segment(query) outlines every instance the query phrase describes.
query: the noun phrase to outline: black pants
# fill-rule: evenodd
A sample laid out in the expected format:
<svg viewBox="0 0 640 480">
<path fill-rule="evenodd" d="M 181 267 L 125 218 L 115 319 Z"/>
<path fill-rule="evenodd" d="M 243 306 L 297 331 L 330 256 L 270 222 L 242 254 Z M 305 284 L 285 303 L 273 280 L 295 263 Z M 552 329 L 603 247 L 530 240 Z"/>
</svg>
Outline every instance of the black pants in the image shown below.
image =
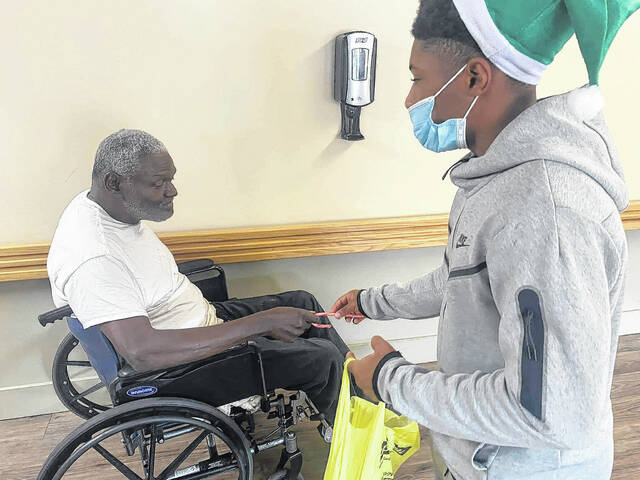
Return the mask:
<svg viewBox="0 0 640 480">
<path fill-rule="evenodd" d="M 345 356 L 349 349 L 334 329 L 323 329 L 312 327 L 291 343 L 262 337 L 254 340 L 260 349 L 263 361 L 266 386 L 269 391 L 278 388 L 304 391 L 332 425 L 335 416 Z M 320 312 L 324 311 L 313 295 L 304 291 L 292 291 L 279 294 L 240 299 L 232 299 L 222 302 L 212 302 L 219 318 L 226 322 L 258 312 L 281 306 L 293 307 Z M 319 317 L 318 323 L 329 323 L 324 317 Z"/>
</svg>

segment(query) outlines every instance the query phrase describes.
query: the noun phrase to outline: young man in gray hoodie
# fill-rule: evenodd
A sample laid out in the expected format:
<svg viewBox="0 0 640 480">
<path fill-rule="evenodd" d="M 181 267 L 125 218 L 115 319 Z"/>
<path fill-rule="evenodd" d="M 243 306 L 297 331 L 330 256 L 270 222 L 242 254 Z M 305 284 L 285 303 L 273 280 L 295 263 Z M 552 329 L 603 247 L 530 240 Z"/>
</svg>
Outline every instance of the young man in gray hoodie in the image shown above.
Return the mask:
<svg viewBox="0 0 640 480">
<path fill-rule="evenodd" d="M 466 147 L 472 152 L 451 167 L 451 180 L 458 188 L 449 217 L 449 236 L 442 267 L 412 281 L 347 292 L 332 307 L 337 317 L 358 312 L 377 320 L 440 317 L 438 336 L 438 372 L 409 363 L 379 336 L 372 340 L 374 353 L 349 365 L 363 391 L 430 429 L 436 477 L 456 480 L 495 479 L 605 479 L 611 476 L 613 457 L 612 411 L 610 393 L 623 298 L 627 245 L 619 214 L 629 206 L 621 164 L 602 115 L 603 97 L 597 85 L 599 68 L 617 29 L 640 4 L 637 0 L 590 2 L 539 0 L 422 0 L 413 28 L 415 40 L 410 59 L 413 84 L 406 101 L 417 138 L 428 149 L 438 152 Z M 537 100 L 535 87 L 544 68 L 574 32 L 578 37 L 591 84 L 558 96 Z"/>
</svg>

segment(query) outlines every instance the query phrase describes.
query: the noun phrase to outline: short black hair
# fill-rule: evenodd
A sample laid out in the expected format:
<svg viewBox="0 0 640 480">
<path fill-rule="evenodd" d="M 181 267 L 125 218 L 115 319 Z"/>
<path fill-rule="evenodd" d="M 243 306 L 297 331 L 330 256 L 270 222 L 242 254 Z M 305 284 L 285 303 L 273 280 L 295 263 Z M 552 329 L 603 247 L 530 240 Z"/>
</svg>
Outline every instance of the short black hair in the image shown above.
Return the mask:
<svg viewBox="0 0 640 480">
<path fill-rule="evenodd" d="M 485 56 L 477 43 L 469 32 L 461 18 L 452 0 L 421 0 L 411 32 L 415 39 L 420 41 L 424 49 L 435 53 L 450 60 L 453 68 L 459 68 L 472 58 L 476 57 L 485 58 L 494 66 L 490 59 Z M 512 77 L 505 73 L 512 87 L 518 90 L 523 88 L 528 89 L 532 87 Z"/>
<path fill-rule="evenodd" d="M 485 57 L 476 41 L 472 37 L 461 18 L 452 0 L 421 0 L 411 32 L 415 39 L 421 41 L 425 49 L 448 57 L 455 66 L 460 66 L 474 57 Z"/>
</svg>

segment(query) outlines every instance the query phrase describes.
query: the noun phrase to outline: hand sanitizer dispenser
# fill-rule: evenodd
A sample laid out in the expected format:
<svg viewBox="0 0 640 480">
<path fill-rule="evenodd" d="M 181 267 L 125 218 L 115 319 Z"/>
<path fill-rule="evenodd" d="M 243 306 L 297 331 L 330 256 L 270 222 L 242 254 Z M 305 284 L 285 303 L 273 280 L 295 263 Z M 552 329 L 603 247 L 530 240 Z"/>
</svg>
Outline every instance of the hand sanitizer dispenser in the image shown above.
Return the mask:
<svg viewBox="0 0 640 480">
<path fill-rule="evenodd" d="M 342 34 L 336 38 L 335 47 L 334 98 L 340 103 L 342 123 L 341 130 L 341 138 L 352 141 L 365 139 L 360 130 L 360 108 L 374 102 L 377 38 L 372 34 L 361 30 Z"/>
</svg>

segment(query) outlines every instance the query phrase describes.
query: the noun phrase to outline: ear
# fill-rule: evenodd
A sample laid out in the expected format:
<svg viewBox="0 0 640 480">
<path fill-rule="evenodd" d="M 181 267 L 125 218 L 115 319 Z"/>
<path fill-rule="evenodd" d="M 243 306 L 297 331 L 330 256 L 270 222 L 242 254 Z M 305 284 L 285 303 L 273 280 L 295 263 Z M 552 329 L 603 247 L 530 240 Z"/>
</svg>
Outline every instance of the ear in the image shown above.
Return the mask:
<svg viewBox="0 0 640 480">
<path fill-rule="evenodd" d="M 476 57 L 471 59 L 468 63 L 466 71 L 468 82 L 467 86 L 470 95 L 475 97 L 480 96 L 487 92 L 493 79 L 493 69 L 491 64 L 486 58 Z"/>
<path fill-rule="evenodd" d="M 115 193 L 120 192 L 120 186 L 121 176 L 113 172 L 109 172 L 104 178 L 104 184 L 105 188 L 108 192 Z"/>
</svg>

